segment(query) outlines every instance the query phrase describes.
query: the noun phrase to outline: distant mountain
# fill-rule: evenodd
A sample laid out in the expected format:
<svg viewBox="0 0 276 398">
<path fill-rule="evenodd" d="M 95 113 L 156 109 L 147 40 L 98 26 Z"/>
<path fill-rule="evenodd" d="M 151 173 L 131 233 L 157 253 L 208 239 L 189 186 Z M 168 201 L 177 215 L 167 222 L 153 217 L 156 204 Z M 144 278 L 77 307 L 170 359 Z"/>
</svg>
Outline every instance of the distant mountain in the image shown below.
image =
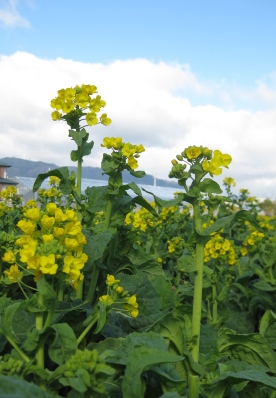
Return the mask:
<svg viewBox="0 0 276 398">
<path fill-rule="evenodd" d="M 39 161 L 34 161 L 22 159 L 14 157 L 5 157 L 0 159 L 0 163 L 2 161 L 10 165 L 11 167 L 7 169 L 7 177 L 11 178 L 16 176 L 36 178 L 38 174 L 45 173 L 53 169 L 61 167 L 56 165 L 52 163 L 48 163 Z M 108 177 L 107 175 L 103 175 L 101 168 L 87 166 L 83 168 L 83 172 L 82 174 L 83 178 L 101 180 L 107 181 Z M 136 178 L 130 175 L 128 172 L 123 172 L 123 179 L 124 183 L 134 182 L 147 185 L 154 185 L 154 177 L 151 175 L 147 175 L 142 178 Z M 178 184 L 174 181 L 170 181 L 161 179 L 156 179 L 156 185 L 162 187 L 175 188 L 179 188 Z M 77 171 L 77 168 L 73 166 L 68 166 L 68 168 L 71 172 L 71 170 Z"/>
</svg>

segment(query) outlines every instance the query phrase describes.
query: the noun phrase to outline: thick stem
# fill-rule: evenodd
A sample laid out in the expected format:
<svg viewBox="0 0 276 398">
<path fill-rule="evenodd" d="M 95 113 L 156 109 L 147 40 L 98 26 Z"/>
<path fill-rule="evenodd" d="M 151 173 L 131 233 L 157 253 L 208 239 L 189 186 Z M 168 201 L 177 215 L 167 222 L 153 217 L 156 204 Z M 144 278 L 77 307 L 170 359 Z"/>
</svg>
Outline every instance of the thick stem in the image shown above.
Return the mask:
<svg viewBox="0 0 276 398">
<path fill-rule="evenodd" d="M 81 197 L 81 189 L 82 169 L 82 158 L 80 154 L 80 147 L 78 147 L 78 153 L 77 172 L 77 193 L 79 197 L 80 199 Z M 83 281 L 80 281 L 78 285 L 76 296 L 77 299 L 82 299 L 83 297 Z M 79 221 L 83 220 L 82 219 L 82 214 L 80 206 L 77 203 L 77 216 Z"/>
<path fill-rule="evenodd" d="M 204 242 L 198 241 L 196 245 L 195 259 L 196 275 L 195 273 L 194 288 L 193 308 L 192 321 L 192 335 L 195 342 L 192 348 L 191 353 L 194 361 L 198 363 L 199 355 L 200 336 L 201 318 L 202 298 L 203 280 L 203 276 Z M 197 375 L 189 374 L 189 398 L 199 398 L 199 379 Z M 193 205 L 195 226 L 198 231 L 201 231 L 202 227 L 199 204 L 196 200 Z"/>
<path fill-rule="evenodd" d="M 39 342 L 37 347 L 36 350 L 35 359 L 36 357 L 37 366 L 43 369 L 44 369 L 44 339 L 40 336 Z M 36 314 L 36 328 L 39 332 L 40 331 L 43 329 L 43 317 L 44 313 L 43 312 L 39 312 L 37 313 Z M 44 303 L 43 297 L 40 292 L 38 298 L 38 307 L 43 305 Z"/>
</svg>

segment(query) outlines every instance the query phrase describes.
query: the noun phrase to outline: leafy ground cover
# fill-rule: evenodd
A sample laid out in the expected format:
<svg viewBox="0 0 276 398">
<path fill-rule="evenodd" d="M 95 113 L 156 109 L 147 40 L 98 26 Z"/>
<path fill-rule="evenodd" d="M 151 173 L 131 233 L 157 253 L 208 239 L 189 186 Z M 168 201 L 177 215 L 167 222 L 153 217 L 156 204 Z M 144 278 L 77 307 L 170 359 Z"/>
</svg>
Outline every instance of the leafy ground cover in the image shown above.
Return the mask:
<svg viewBox="0 0 276 398">
<path fill-rule="evenodd" d="M 105 187 L 90 187 L 82 194 L 81 183 L 83 157 L 91 154 L 93 144 L 83 124 L 108 126 L 112 120 L 104 113 L 98 116 L 105 104 L 94 86 L 84 85 L 61 90 L 51 102 L 53 121 L 64 120 L 69 126 L 69 136 L 77 145 L 70 158 L 77 163 L 77 174 L 63 167 L 38 175 L 33 189 L 38 192 L 38 199 L 23 204 L 14 187 L 1 191 L 0 208 L 0 256 L 1 272 L 0 325 L 0 397 L 52 397 L 171 398 L 276 397 L 276 333 L 275 216 L 262 216 L 260 203 L 244 188 L 237 195 L 233 193 L 234 179 L 226 177 L 221 188 L 214 178 L 231 165 L 231 156 L 202 146 L 190 146 L 175 156 L 169 176 L 177 179 L 180 187 L 173 200 L 165 201 L 153 195 L 151 204 L 143 198 L 143 193 L 135 183 L 123 184 L 122 173 L 128 171 L 132 176 L 141 177 L 146 173 L 137 170 L 139 157 L 145 150 L 142 144 L 131 144 L 118 137 L 105 137 L 101 145 L 107 149 L 100 166 L 109 179 Z M 47 191 L 39 188 L 47 177 L 52 187 Z M 135 193 L 134 198 L 127 193 L 130 189 Z"/>
</svg>

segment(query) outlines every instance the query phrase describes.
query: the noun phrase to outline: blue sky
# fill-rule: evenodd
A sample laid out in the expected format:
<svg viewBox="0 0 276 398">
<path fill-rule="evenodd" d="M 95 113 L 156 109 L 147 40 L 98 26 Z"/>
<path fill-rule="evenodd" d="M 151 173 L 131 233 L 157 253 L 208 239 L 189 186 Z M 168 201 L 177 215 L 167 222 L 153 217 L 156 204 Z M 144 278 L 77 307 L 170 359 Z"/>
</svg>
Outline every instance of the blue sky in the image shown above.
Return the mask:
<svg viewBox="0 0 276 398">
<path fill-rule="evenodd" d="M 107 103 L 107 112 L 114 121 L 107 131 L 101 131 L 95 138 L 94 157 L 86 160 L 87 165 L 99 166 L 101 155 L 100 143 L 103 135 L 120 135 L 134 143 L 142 143 L 148 148 L 141 163 L 147 173 L 156 174 L 158 178 L 167 178 L 173 154 L 188 145 L 215 145 L 223 151 L 232 151 L 233 165 L 227 175 L 235 177 L 242 187 L 259 196 L 276 197 L 276 169 L 271 160 L 275 155 L 276 111 L 276 55 L 275 49 L 276 27 L 275 21 L 276 5 L 275 0 L 170 0 L 78 0 L 0 0 L 0 77 L 0 89 L 2 93 L 0 122 L 6 132 L 0 131 L 0 157 L 13 156 L 55 162 L 59 165 L 69 164 L 68 157 L 69 146 L 66 142 L 65 126 L 58 126 L 49 119 L 49 102 L 59 88 L 83 83 L 96 84 Z M 17 117 L 10 117 L 17 108 Z"/>
<path fill-rule="evenodd" d="M 29 23 L 29 28 L 4 27 L 2 23 L 1 35 L 3 39 L 0 53 L 9 55 L 19 50 L 29 52 L 39 57 L 53 59 L 59 57 L 85 62 L 107 63 L 119 59 L 147 58 L 154 61 L 177 62 L 184 64 L 188 63 L 194 72 L 204 79 L 224 79 L 248 86 L 261 77 L 267 76 L 275 70 L 276 58 L 275 46 L 276 28 L 275 20 L 276 4 L 275 0 L 195 0 L 191 1 L 185 0 L 106 0 L 97 1 L 91 0 L 72 0 L 34 0 L 26 1 L 16 1 L 18 13 Z M 8 1 L 0 1 L 2 7 Z"/>
</svg>

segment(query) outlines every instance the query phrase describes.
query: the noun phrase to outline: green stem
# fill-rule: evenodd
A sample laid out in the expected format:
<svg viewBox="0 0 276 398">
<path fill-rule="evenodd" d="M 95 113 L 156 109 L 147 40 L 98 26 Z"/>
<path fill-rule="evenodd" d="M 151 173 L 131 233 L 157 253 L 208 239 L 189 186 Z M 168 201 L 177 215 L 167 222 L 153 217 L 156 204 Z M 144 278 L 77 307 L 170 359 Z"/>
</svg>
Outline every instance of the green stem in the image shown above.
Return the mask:
<svg viewBox="0 0 276 398">
<path fill-rule="evenodd" d="M 82 169 L 82 158 L 80 154 L 80 147 L 78 147 L 78 153 L 77 172 L 77 193 L 80 199 L 81 199 L 81 189 Z M 82 299 L 83 297 L 83 281 L 80 281 L 78 285 L 76 296 L 77 299 Z M 82 215 L 81 208 L 77 203 L 77 216 L 79 221 L 83 220 L 82 219 Z"/>
<path fill-rule="evenodd" d="M 63 301 L 64 287 L 63 280 L 59 280 L 58 285 L 58 290 L 57 295 L 58 301 Z"/>
<path fill-rule="evenodd" d="M 97 312 L 93 317 L 91 321 L 84 330 L 78 338 L 77 340 L 77 344 L 79 345 L 83 339 L 88 333 L 98 320 L 99 318 L 99 313 Z"/>
<path fill-rule="evenodd" d="M 195 342 L 192 348 L 191 352 L 193 360 L 198 363 L 199 357 L 200 334 L 201 320 L 202 297 L 203 281 L 203 275 L 204 243 L 199 240 L 196 245 L 195 258 L 195 263 L 196 271 L 194 283 L 193 311 L 192 318 L 192 337 Z M 191 374 L 189 376 L 189 398 L 199 398 L 199 379 L 197 375 Z M 198 231 L 201 231 L 202 227 L 200 212 L 200 208 L 197 200 L 193 204 L 195 226 Z"/>
<path fill-rule="evenodd" d="M 42 369 L 44 369 L 44 339 L 40 336 L 39 342 L 37 347 L 36 350 L 35 359 L 36 357 L 37 366 L 41 368 Z M 40 331 L 43 329 L 43 317 L 44 313 L 43 312 L 39 312 L 37 313 L 36 314 L 36 328 L 39 332 Z M 44 304 L 44 300 L 43 297 L 40 292 L 38 298 L 38 307 L 43 305 Z"/>
<path fill-rule="evenodd" d="M 217 293 L 217 289 L 215 284 L 212 284 L 212 299 L 213 303 L 212 308 L 212 320 L 215 325 L 217 323 L 218 315 L 218 310 Z"/>
<path fill-rule="evenodd" d="M 25 362 L 30 362 L 30 358 L 25 354 L 13 339 L 0 328 L 0 332 L 12 346 Z"/>
</svg>

